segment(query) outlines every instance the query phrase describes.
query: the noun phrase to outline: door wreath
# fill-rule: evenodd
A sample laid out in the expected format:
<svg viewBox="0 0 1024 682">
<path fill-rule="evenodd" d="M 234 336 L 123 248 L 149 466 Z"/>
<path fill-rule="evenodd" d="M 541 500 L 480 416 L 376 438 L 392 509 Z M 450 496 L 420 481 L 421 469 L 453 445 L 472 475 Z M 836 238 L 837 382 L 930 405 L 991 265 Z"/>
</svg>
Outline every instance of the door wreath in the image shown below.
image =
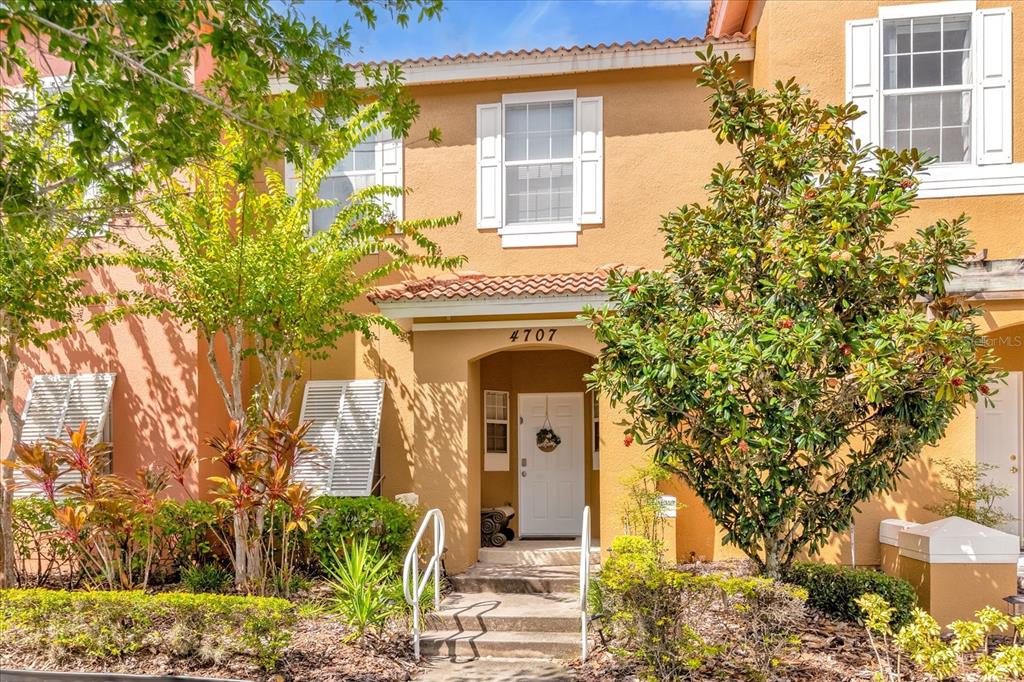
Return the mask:
<svg viewBox="0 0 1024 682">
<path fill-rule="evenodd" d="M 548 416 L 548 400 L 545 396 L 545 420 L 541 428 L 537 431 L 536 438 L 537 448 L 543 452 L 549 453 L 555 450 L 561 443 L 561 439 L 553 429 Z"/>
</svg>

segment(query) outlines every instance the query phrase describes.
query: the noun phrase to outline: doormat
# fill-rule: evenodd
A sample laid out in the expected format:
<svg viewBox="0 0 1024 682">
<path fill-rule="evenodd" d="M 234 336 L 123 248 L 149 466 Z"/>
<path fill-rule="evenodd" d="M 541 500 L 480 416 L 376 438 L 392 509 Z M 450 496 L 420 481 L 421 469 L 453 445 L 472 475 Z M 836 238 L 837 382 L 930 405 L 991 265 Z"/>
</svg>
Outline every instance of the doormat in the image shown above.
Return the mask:
<svg viewBox="0 0 1024 682">
<path fill-rule="evenodd" d="M 579 539 L 579 536 L 561 536 L 539 535 L 531 535 L 528 537 L 523 537 L 519 540 L 527 542 L 533 540 L 569 541 L 574 541 Z"/>
</svg>

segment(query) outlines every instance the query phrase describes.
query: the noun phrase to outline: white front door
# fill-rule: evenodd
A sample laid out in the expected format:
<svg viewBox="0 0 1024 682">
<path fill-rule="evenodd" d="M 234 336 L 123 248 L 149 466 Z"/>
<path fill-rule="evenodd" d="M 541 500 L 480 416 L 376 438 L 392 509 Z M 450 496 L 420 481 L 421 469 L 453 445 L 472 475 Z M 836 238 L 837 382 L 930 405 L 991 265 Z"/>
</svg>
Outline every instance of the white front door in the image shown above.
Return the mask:
<svg viewBox="0 0 1024 682">
<path fill-rule="evenodd" d="M 518 441 L 520 534 L 525 537 L 560 536 L 579 536 L 585 495 L 584 486 L 584 452 L 583 393 L 551 393 L 547 394 L 519 394 L 519 434 Z M 537 447 L 537 433 L 547 422 L 562 442 L 551 452 L 544 452 Z"/>
<path fill-rule="evenodd" d="M 1008 490 L 1010 494 L 996 502 L 996 506 L 1012 519 L 1000 528 L 1006 532 L 1020 535 L 1021 531 L 1021 494 L 1022 440 L 1024 436 L 1024 403 L 1022 399 L 1022 371 L 1008 373 L 1005 385 L 999 385 L 996 394 L 991 396 L 992 406 L 986 406 L 984 399 L 978 402 L 976 408 L 976 455 L 978 463 L 986 463 L 995 467 L 985 473 L 993 483 Z"/>
</svg>

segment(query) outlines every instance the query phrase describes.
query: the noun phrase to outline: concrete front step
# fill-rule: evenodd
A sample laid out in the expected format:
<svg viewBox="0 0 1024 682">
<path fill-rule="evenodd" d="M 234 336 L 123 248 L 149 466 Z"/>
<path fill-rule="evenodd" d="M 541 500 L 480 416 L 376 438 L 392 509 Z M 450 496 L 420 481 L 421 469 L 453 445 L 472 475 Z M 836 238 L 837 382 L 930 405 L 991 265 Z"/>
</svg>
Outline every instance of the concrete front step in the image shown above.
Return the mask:
<svg viewBox="0 0 1024 682">
<path fill-rule="evenodd" d="M 536 632 L 470 631 L 447 630 L 426 632 L 421 635 L 420 646 L 422 655 L 458 659 L 485 657 L 571 659 L 580 654 L 580 634 L 572 632 Z"/>
<path fill-rule="evenodd" d="M 484 547 L 479 550 L 479 562 L 483 564 L 517 566 L 578 566 L 580 558 L 580 541 L 524 540 L 516 540 L 500 548 Z M 600 546 L 591 546 L 591 563 L 598 563 L 600 559 Z"/>
<path fill-rule="evenodd" d="M 579 588 L 579 569 L 571 566 L 514 566 L 492 565 L 477 563 L 463 573 L 450 577 L 455 591 L 465 593 L 478 593 L 489 592 L 493 593 L 532 594 L 565 593 L 577 592 Z M 596 573 L 596 567 L 591 573 Z"/>
<path fill-rule="evenodd" d="M 483 592 L 479 593 L 452 593 L 445 597 L 440 610 L 430 617 L 440 630 L 542 632 L 572 632 L 578 629 L 580 624 L 580 614 L 577 594 L 571 593 L 536 594 L 503 594 Z"/>
</svg>

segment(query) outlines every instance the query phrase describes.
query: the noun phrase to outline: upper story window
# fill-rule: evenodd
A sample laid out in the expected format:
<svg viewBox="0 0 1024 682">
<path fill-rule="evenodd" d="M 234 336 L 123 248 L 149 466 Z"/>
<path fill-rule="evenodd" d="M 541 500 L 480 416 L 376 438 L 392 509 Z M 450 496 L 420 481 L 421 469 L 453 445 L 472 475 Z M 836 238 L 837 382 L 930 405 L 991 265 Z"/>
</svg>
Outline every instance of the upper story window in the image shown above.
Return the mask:
<svg viewBox="0 0 1024 682">
<path fill-rule="evenodd" d="M 348 155 L 326 174 L 320 186 L 319 194 L 321 198 L 333 201 L 334 205 L 314 210 L 311 217 L 310 230 L 313 234 L 329 229 L 335 218 L 354 192 L 373 186 L 403 187 L 403 151 L 401 138 L 395 138 L 389 133 L 383 133 L 372 139 L 359 144 L 350 151 Z M 381 198 L 391 214 L 399 221 L 404 219 L 402 198 L 389 196 Z M 296 179 L 294 165 L 286 163 L 286 183 L 292 188 Z"/>
<path fill-rule="evenodd" d="M 864 142 L 901 150 L 914 147 L 937 160 L 922 177 L 921 198 L 1024 192 L 1024 164 L 1012 162 L 1012 71 L 1011 8 L 977 9 L 975 0 L 946 0 L 937 2 L 881 6 L 876 17 L 848 21 L 846 25 L 846 97 L 866 113 L 853 123 L 855 137 Z"/>
<path fill-rule="evenodd" d="M 575 245 L 581 225 L 603 223 L 603 99 L 599 97 L 577 97 L 575 90 L 506 94 L 501 103 L 477 105 L 477 219 L 479 229 L 498 229 L 504 247 L 556 246 Z"/>
<path fill-rule="evenodd" d="M 971 52 L 971 14 L 889 19 L 883 22 L 882 58 L 883 76 L 883 144 L 887 147 L 900 150 L 914 147 L 938 159 L 939 163 L 968 163 L 972 161 L 971 138 L 971 123 L 973 78 Z"/>
<path fill-rule="evenodd" d="M 505 184 L 504 195 L 507 224 L 544 223 L 573 223 L 573 167 L 574 103 L 571 99 L 560 101 L 516 104 L 505 106 Z"/>
</svg>

